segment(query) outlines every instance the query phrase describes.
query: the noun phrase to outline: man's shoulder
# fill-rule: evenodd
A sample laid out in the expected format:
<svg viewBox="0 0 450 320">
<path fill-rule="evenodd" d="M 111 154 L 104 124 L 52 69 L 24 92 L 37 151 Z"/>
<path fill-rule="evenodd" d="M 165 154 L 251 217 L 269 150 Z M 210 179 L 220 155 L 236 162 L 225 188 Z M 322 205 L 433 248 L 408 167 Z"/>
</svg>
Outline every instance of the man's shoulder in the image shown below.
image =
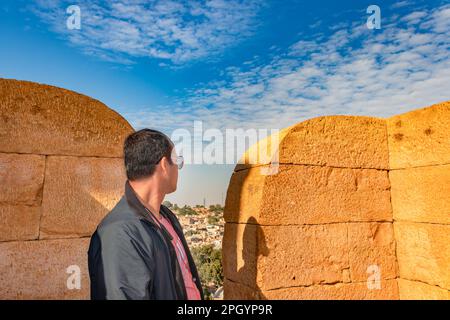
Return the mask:
<svg viewBox="0 0 450 320">
<path fill-rule="evenodd" d="M 136 225 L 140 224 L 140 220 L 132 210 L 128 204 L 126 198 L 122 197 L 112 210 L 104 217 L 97 227 L 97 231 L 100 233 L 111 230 L 117 231 L 127 229 Z"/>
<path fill-rule="evenodd" d="M 134 245 L 139 245 L 143 248 L 151 249 L 153 242 L 153 237 L 154 233 L 147 227 L 147 223 L 142 222 L 146 219 L 141 219 L 126 202 L 126 198 L 122 198 L 116 205 L 103 219 L 97 227 L 91 238 L 89 254 L 93 255 L 100 250 L 120 250 L 120 248 L 124 250 L 130 249 L 131 242 Z"/>
</svg>

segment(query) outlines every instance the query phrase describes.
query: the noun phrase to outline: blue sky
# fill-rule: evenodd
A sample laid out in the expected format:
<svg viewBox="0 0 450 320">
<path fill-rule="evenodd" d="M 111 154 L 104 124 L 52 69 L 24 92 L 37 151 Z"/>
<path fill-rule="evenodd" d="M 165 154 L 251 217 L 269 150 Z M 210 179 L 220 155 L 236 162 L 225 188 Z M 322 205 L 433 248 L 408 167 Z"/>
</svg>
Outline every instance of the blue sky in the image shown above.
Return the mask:
<svg viewBox="0 0 450 320">
<path fill-rule="evenodd" d="M 265 1 L 261 0 L 159 1 L 124 0 L 112 1 L 2 0 L 0 7 L 0 36 L 3 45 L 0 51 L 0 77 L 27 80 L 54 85 L 76 91 L 100 100 L 123 115 L 135 128 L 148 127 L 159 129 L 170 135 L 177 127 L 192 130 L 194 120 L 203 120 L 204 127 L 222 130 L 229 128 L 282 128 L 316 116 L 336 114 L 370 115 L 384 117 L 450 99 L 450 1 Z M 183 204 L 202 203 L 205 196 L 207 203 L 221 202 L 232 170 L 233 165 L 189 165 L 181 171 L 179 191 L 168 199 Z M 66 7 L 77 4 L 81 10 L 81 30 L 68 30 Z M 368 30 L 366 9 L 373 3 L 381 8 L 381 29 Z"/>
</svg>

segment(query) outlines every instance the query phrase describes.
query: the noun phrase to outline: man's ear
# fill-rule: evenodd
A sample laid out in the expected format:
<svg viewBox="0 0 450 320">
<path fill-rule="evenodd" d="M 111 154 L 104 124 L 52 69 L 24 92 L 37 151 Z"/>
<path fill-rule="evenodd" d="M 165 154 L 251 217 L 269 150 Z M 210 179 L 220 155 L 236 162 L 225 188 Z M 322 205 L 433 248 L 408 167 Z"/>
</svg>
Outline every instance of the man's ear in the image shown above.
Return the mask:
<svg viewBox="0 0 450 320">
<path fill-rule="evenodd" d="M 169 172 L 169 167 L 170 165 L 169 160 L 165 155 L 161 160 L 160 162 L 162 171 L 166 173 L 167 172 Z"/>
</svg>

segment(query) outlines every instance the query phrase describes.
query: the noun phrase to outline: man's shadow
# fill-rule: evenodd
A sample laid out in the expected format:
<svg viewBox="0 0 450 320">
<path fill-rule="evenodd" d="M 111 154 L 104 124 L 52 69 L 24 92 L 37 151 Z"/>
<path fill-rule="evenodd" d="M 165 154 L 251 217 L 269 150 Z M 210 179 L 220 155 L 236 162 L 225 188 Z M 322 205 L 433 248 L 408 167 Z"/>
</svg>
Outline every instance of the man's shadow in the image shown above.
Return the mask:
<svg viewBox="0 0 450 320">
<path fill-rule="evenodd" d="M 268 256 L 269 250 L 266 244 L 263 228 L 259 225 L 256 218 L 252 216 L 248 218 L 245 227 L 243 234 L 243 247 L 241 251 L 242 258 L 244 265 L 240 267 L 237 273 L 238 275 L 238 279 L 249 279 L 248 285 L 252 288 L 253 293 L 251 298 L 256 300 L 265 299 L 261 287 L 261 283 L 258 283 L 258 259 L 264 256 Z"/>
<path fill-rule="evenodd" d="M 238 223 L 240 211 L 241 196 L 244 187 L 244 183 L 248 175 L 248 169 L 240 173 L 242 176 L 238 179 L 238 183 L 230 183 L 230 188 L 227 193 L 227 197 L 226 206 L 228 210 L 228 214 L 226 226 L 226 242 L 222 245 L 228 247 L 229 250 L 223 251 L 224 273 L 224 282 L 228 281 L 230 285 L 224 285 L 224 299 L 229 300 L 234 300 L 238 299 L 247 300 L 256 300 L 265 299 L 261 286 L 262 278 L 258 279 L 258 260 L 262 257 L 268 256 L 269 252 L 266 242 L 263 227 L 259 225 L 257 218 L 253 216 L 248 217 L 246 221 Z M 250 189 L 245 192 L 253 192 Z"/>
</svg>

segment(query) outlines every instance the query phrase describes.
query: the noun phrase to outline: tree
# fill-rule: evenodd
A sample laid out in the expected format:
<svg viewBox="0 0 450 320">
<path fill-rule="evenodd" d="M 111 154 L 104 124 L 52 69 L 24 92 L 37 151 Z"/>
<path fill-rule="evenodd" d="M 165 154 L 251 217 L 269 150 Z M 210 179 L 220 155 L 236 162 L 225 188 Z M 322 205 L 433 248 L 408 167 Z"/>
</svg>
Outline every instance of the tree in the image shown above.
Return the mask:
<svg viewBox="0 0 450 320">
<path fill-rule="evenodd" d="M 183 216 L 186 215 L 197 215 L 198 213 L 190 207 L 186 205 L 185 206 L 178 210 L 179 215 Z"/>
<path fill-rule="evenodd" d="M 218 223 L 219 221 L 219 217 L 215 216 L 208 216 L 207 220 L 208 222 L 208 224 L 214 225 Z"/>
<path fill-rule="evenodd" d="M 205 295 L 209 297 L 209 293 L 207 289 L 207 283 L 213 282 L 217 288 L 223 285 L 223 276 L 222 257 L 222 253 L 221 249 L 215 249 L 213 245 L 209 244 L 198 247 L 192 249 L 192 254 L 197 267 L 204 291 Z"/>
<path fill-rule="evenodd" d="M 217 205 L 210 205 L 209 208 L 210 211 L 217 214 L 223 212 L 223 207 L 219 204 L 215 204 Z"/>
<path fill-rule="evenodd" d="M 170 209 L 171 208 L 173 207 L 172 203 L 169 201 L 165 201 L 164 200 L 163 205 Z"/>
</svg>

